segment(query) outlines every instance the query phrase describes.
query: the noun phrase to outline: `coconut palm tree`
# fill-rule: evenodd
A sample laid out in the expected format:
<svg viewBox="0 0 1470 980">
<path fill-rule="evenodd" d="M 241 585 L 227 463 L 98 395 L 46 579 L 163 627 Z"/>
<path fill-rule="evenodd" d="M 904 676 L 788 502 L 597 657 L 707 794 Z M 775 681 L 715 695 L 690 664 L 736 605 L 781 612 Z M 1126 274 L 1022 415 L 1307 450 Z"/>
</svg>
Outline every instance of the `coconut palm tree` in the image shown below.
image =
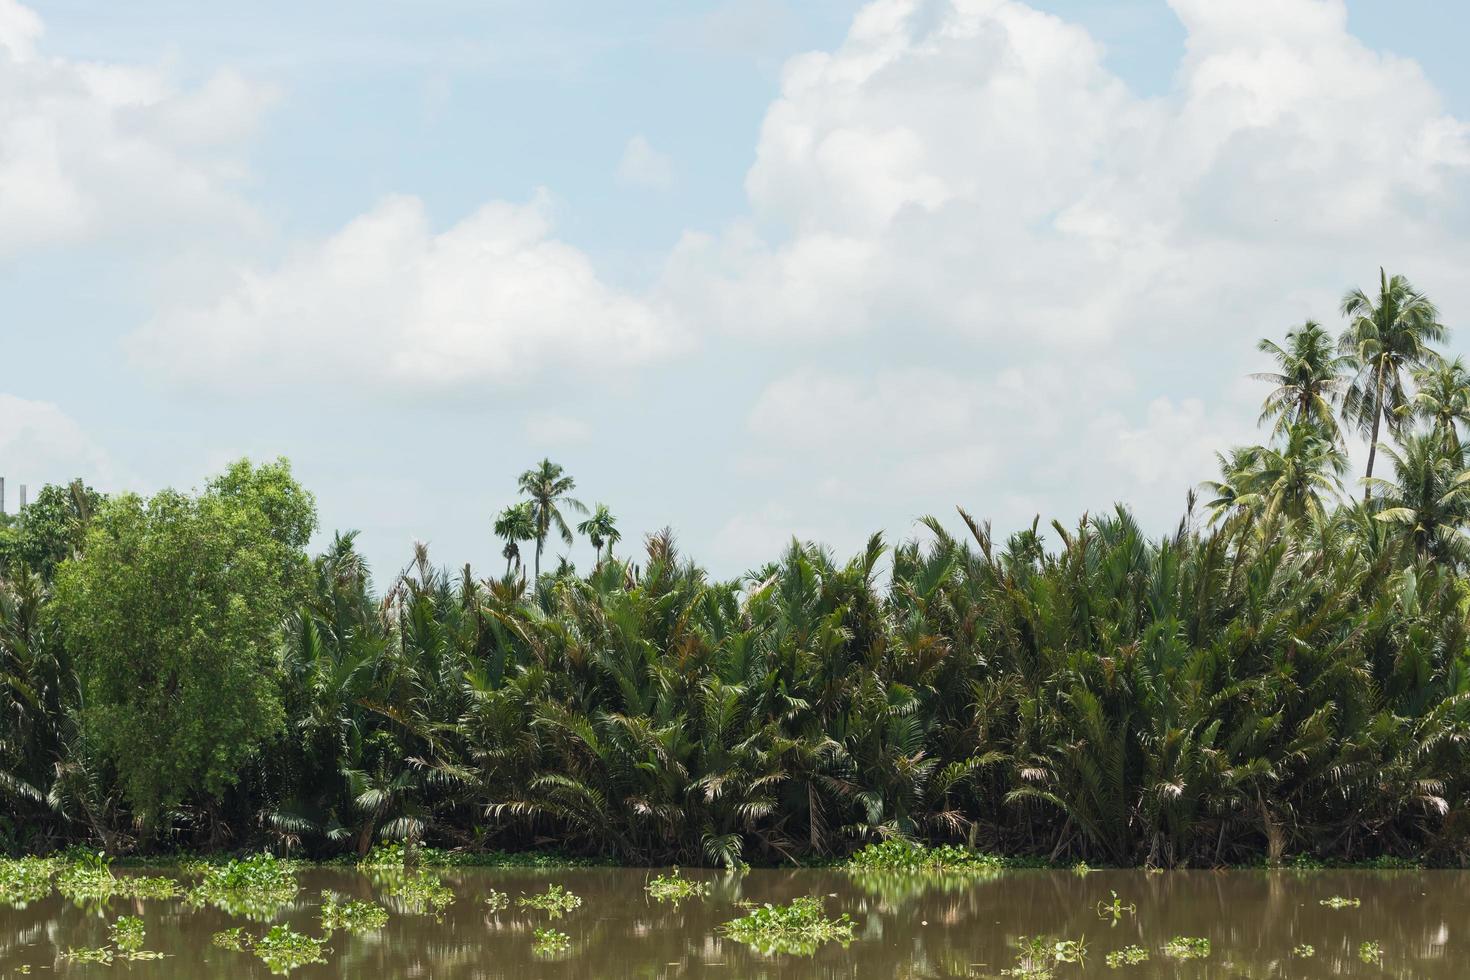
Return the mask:
<svg viewBox="0 0 1470 980">
<path fill-rule="evenodd" d="M 616 525 L 616 520 L 606 505 L 598 503 L 591 516 L 577 525 L 578 532 L 586 536 L 593 545 L 598 555 L 598 561 L 602 561 L 602 549 L 605 542 L 607 546 L 607 559 L 611 559 L 613 545 L 620 541 L 621 535 Z"/>
<path fill-rule="evenodd" d="M 1356 372 L 1343 398 L 1342 413 L 1344 422 L 1369 438 L 1369 452 L 1365 477 L 1371 479 L 1382 426 L 1386 425 L 1391 433 L 1398 434 L 1406 423 L 1409 399 L 1405 386 L 1407 372 L 1430 365 L 1437 356 L 1430 345 L 1444 340 L 1448 334 L 1433 303 L 1402 275 L 1389 276 L 1380 268 L 1380 287 L 1376 299 L 1359 289 L 1350 290 L 1342 300 L 1341 311 L 1350 321 L 1339 342 L 1341 352 L 1351 359 Z M 1365 485 L 1365 500 L 1369 491 Z"/>
<path fill-rule="evenodd" d="M 521 568 L 520 542 L 533 540 L 537 536 L 531 501 L 523 501 L 507 507 L 496 518 L 493 529 L 495 534 L 506 542 L 501 554 L 507 559 L 506 576 L 510 575 L 513 561 L 516 568 Z"/>
<path fill-rule="evenodd" d="M 1416 390 L 1411 408 L 1418 417 L 1430 423 L 1434 432 L 1458 458 L 1462 456 L 1460 430 L 1461 426 L 1470 426 L 1470 374 L 1460 357 L 1449 360 L 1439 360 L 1414 373 Z"/>
<path fill-rule="evenodd" d="M 1463 531 L 1470 518 L 1470 472 L 1461 468 L 1458 452 L 1451 451 L 1436 432 L 1414 434 L 1406 438 L 1398 449 L 1385 445 L 1383 450 L 1395 466 L 1394 480 L 1371 478 L 1369 488 L 1378 492 L 1383 506 L 1375 516 L 1379 521 L 1398 526 L 1406 532 L 1414 553 L 1425 557 L 1461 561 L 1467 557 L 1467 542 Z"/>
<path fill-rule="evenodd" d="M 1301 328 L 1287 333 L 1284 347 L 1269 339 L 1261 339 L 1258 350 L 1271 355 L 1277 365 L 1277 371 L 1252 375 L 1258 380 L 1268 381 L 1275 386 L 1265 401 L 1259 422 L 1274 419 L 1273 434 L 1283 434 L 1292 427 L 1304 422 L 1314 423 L 1335 442 L 1339 436 L 1334 413 L 1334 404 L 1340 397 L 1345 386 L 1344 376 L 1350 365 L 1350 359 L 1339 352 L 1333 339 L 1317 322 L 1308 320 Z"/>
<path fill-rule="evenodd" d="M 535 468 L 524 472 L 519 479 L 520 490 L 529 500 L 536 544 L 534 566 L 535 579 L 539 581 L 540 560 L 546 541 L 554 528 L 559 533 L 565 543 L 569 545 L 574 541 L 572 531 L 561 511 L 564 506 L 584 515 L 588 510 L 581 502 L 569 496 L 575 485 L 573 478 L 564 474 L 563 468 L 546 458 Z"/>
</svg>

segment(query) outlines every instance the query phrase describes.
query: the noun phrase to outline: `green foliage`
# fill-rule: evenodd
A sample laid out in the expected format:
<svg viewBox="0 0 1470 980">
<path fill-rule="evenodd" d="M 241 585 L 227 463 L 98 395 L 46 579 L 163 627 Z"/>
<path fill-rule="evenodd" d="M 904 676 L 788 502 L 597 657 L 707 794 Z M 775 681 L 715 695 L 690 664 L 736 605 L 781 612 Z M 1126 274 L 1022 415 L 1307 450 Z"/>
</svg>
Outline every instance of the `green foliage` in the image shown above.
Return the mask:
<svg viewBox="0 0 1470 980">
<path fill-rule="evenodd" d="M 567 934 L 548 927 L 533 929 L 533 953 L 539 956 L 552 956 L 567 951 L 571 944 L 570 938 Z"/>
<path fill-rule="evenodd" d="M 48 484 L 41 488 L 23 511 L 0 522 L 0 573 L 6 568 L 22 566 L 50 581 L 59 565 L 81 548 L 89 521 L 105 499 L 96 491 L 77 480 L 66 486 Z"/>
<path fill-rule="evenodd" d="M 1208 958 L 1211 952 L 1210 940 L 1206 938 L 1176 936 L 1167 942 L 1163 948 L 1164 954 L 1172 958 L 1189 960 Z"/>
<path fill-rule="evenodd" d="M 242 460 L 195 497 L 165 490 L 147 501 L 130 494 L 108 500 L 92 518 L 82 557 L 66 563 L 57 575 L 55 606 L 77 664 L 83 692 L 83 726 L 103 757 L 115 768 L 127 798 L 147 823 L 196 792 L 216 795 L 238 780 L 242 767 L 284 722 L 275 654 L 281 622 L 294 603 L 306 571 L 303 548 L 315 523 L 313 499 L 293 481 L 285 461 L 256 468 Z"/>
<path fill-rule="evenodd" d="M 520 907 L 533 909 L 545 912 L 555 919 L 581 906 L 583 900 L 560 884 L 550 884 L 544 893 L 533 895 L 523 895 L 516 900 Z"/>
<path fill-rule="evenodd" d="M 488 913 L 492 914 L 509 908 L 510 900 L 508 894 L 498 891 L 494 889 L 490 889 L 484 900 Z"/>
<path fill-rule="evenodd" d="M 827 942 L 838 942 L 845 946 L 853 940 L 854 924 L 846 913 L 835 919 L 825 916 L 821 898 L 804 895 L 785 905 L 765 904 L 752 910 L 745 916 L 725 923 L 721 930 L 731 939 L 749 945 L 765 955 L 776 953 L 810 955 Z"/>
<path fill-rule="evenodd" d="M 211 936 L 211 942 L 215 947 L 236 951 L 246 951 L 252 947 L 254 939 L 243 927 L 235 927 L 230 929 L 216 932 Z"/>
<path fill-rule="evenodd" d="M 22 908 L 47 896 L 52 891 L 52 882 L 60 863 L 54 858 L 23 857 L 18 859 L 0 859 L 0 904 Z"/>
<path fill-rule="evenodd" d="M 682 877 L 678 868 L 674 867 L 669 875 L 661 875 L 653 879 L 646 887 L 648 894 L 657 901 L 670 902 L 676 905 L 685 900 L 693 898 L 701 898 L 708 894 L 709 886 L 707 882 L 697 882 Z"/>
<path fill-rule="evenodd" d="M 61 955 L 63 959 L 73 962 L 110 965 L 116 959 L 128 961 L 143 961 L 160 959 L 164 954 L 144 949 L 146 934 L 143 919 L 133 916 L 119 916 L 109 927 L 110 945 L 98 948 L 66 949 Z"/>
<path fill-rule="evenodd" d="M 1315 947 L 1309 944 L 1301 944 L 1293 947 L 1292 955 L 1297 958 L 1310 958 L 1314 956 L 1316 952 Z"/>
<path fill-rule="evenodd" d="M 1002 976 L 1025 978 L 1029 980 L 1050 980 L 1054 975 L 1054 967 L 1059 964 L 1081 964 L 1086 958 L 1086 940 L 1062 940 L 1046 936 L 1022 936 L 1017 939 L 1016 966 L 1001 971 Z"/>
<path fill-rule="evenodd" d="M 847 859 L 845 866 L 849 871 L 957 874 L 987 874 L 999 871 L 1011 866 L 1005 859 L 962 846 L 950 845 L 929 846 L 906 839 L 892 839 L 868 845 Z"/>
<path fill-rule="evenodd" d="M 426 870 L 419 870 L 390 883 L 385 889 L 386 894 L 400 899 L 409 910 L 416 913 L 428 912 L 436 915 L 455 900 L 454 892 L 438 876 Z"/>
<path fill-rule="evenodd" d="M 1111 969 L 1140 964 L 1149 961 L 1149 953 L 1147 949 L 1134 945 L 1130 945 L 1116 951 L 1110 952 L 1105 956 L 1105 964 Z"/>
<path fill-rule="evenodd" d="M 328 934 L 338 930 L 355 933 L 372 932 L 382 929 L 390 918 L 387 910 L 372 902 L 358 901 L 339 901 L 335 893 L 323 890 L 320 914 L 322 932 Z"/>
<path fill-rule="evenodd" d="M 1331 909 L 1338 910 L 1352 908 L 1357 908 L 1361 906 L 1361 900 L 1356 898 L 1347 898 L 1340 896 L 1333 896 L 1327 899 L 1320 900 L 1318 904 Z"/>
<path fill-rule="evenodd" d="M 1358 948 L 1358 957 L 1363 963 L 1382 964 L 1383 951 L 1379 941 L 1363 941 Z"/>
<path fill-rule="evenodd" d="M 191 905 L 211 905 L 229 913 L 261 921 L 270 920 L 280 908 L 293 900 L 299 890 L 295 867 L 291 862 L 279 860 L 268 854 L 260 854 L 241 860 L 232 860 L 222 865 L 208 864 L 201 868 L 202 879 L 188 891 L 187 899 Z"/>
<path fill-rule="evenodd" d="M 325 940 L 317 939 L 295 932 L 283 925 L 273 925 L 265 935 L 254 941 L 253 948 L 255 954 L 273 974 L 282 975 L 302 966 L 325 963 Z"/>
</svg>

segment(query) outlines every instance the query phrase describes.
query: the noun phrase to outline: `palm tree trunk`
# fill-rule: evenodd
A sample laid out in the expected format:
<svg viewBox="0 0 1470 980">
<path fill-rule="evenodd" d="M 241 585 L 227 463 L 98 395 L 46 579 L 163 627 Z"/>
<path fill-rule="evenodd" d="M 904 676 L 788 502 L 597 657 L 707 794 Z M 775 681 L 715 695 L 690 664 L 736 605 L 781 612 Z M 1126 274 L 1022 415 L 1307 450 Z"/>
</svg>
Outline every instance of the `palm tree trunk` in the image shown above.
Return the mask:
<svg viewBox="0 0 1470 980">
<path fill-rule="evenodd" d="M 539 583 L 539 577 L 540 560 L 545 537 L 538 537 L 534 561 L 534 577 L 533 581 Z"/>
<path fill-rule="evenodd" d="M 1365 475 L 1365 481 L 1372 477 L 1383 410 L 1383 382 L 1381 368 L 1376 390 L 1372 432 L 1370 442 L 1370 448 Z M 1365 482 L 1364 493 L 1364 503 L 1368 502 L 1371 492 L 1371 486 Z"/>
</svg>

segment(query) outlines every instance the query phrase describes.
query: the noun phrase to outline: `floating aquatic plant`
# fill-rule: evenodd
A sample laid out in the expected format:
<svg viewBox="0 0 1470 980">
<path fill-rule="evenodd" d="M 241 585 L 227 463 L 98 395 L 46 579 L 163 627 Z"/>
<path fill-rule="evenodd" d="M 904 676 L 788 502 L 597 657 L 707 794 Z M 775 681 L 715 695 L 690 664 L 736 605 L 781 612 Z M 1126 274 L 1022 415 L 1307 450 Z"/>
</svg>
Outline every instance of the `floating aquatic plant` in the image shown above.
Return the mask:
<svg viewBox="0 0 1470 980">
<path fill-rule="evenodd" d="M 1292 952 L 1294 957 L 1301 958 L 1310 958 L 1314 956 L 1316 951 L 1314 946 L 1307 944 L 1301 944 L 1294 947 Z"/>
<path fill-rule="evenodd" d="M 1327 899 L 1320 900 L 1319 905 L 1336 910 L 1351 908 L 1357 908 L 1361 906 L 1361 899 L 1355 898 L 1347 898 L 1340 896 L 1333 896 Z"/>
<path fill-rule="evenodd" d="M 1133 944 L 1120 950 L 1108 953 L 1105 957 L 1105 963 L 1110 968 L 1119 968 L 1125 966 L 1136 965 L 1149 961 L 1149 953 L 1147 949 Z"/>
<path fill-rule="evenodd" d="M 1016 966 L 1002 971 L 1002 976 L 1024 978 L 1028 980 L 1050 980 L 1054 975 L 1054 966 L 1064 963 L 1073 964 L 1082 963 L 1086 956 L 1086 939 L 1062 940 L 1047 936 L 1022 936 L 1017 939 Z"/>
<path fill-rule="evenodd" d="M 225 864 L 207 864 L 196 869 L 202 876 L 202 880 L 188 891 L 187 901 L 194 906 L 209 904 L 228 913 L 258 920 L 270 919 L 284 905 L 293 900 L 299 890 L 294 862 L 279 860 L 265 853 L 240 860 L 232 860 Z"/>
<path fill-rule="evenodd" d="M 1358 952 L 1359 959 L 1364 963 L 1381 964 L 1383 955 L 1383 951 L 1379 942 L 1375 941 L 1365 941 L 1360 944 Z"/>
<path fill-rule="evenodd" d="M 445 885 L 439 876 L 427 870 L 420 870 L 389 884 L 385 889 L 386 893 L 403 901 L 413 912 L 431 912 L 436 915 L 453 902 L 455 897 L 452 889 Z"/>
<path fill-rule="evenodd" d="M 685 900 L 705 896 L 709 889 L 708 883 L 694 881 L 682 877 L 679 868 L 674 867 L 670 876 L 661 875 L 653 879 L 646 887 L 648 894 L 656 900 L 671 902 L 676 905 Z"/>
<path fill-rule="evenodd" d="M 1211 952 L 1210 940 L 1206 938 L 1176 936 L 1163 946 L 1164 954 L 1173 958 L 1182 959 L 1200 959 L 1207 958 Z"/>
<path fill-rule="evenodd" d="M 274 925 L 264 936 L 253 943 L 254 953 L 275 974 L 286 974 L 296 968 L 310 964 L 326 962 L 324 955 L 325 942 L 293 931 L 284 925 Z"/>
<path fill-rule="evenodd" d="M 533 930 L 533 951 L 536 955 L 548 956 L 563 952 L 570 948 L 570 938 L 567 934 L 551 928 L 538 928 Z"/>
<path fill-rule="evenodd" d="M 330 891 L 323 891 L 320 913 L 322 931 L 328 934 L 338 930 L 356 933 L 376 931 L 384 927 L 390 918 L 387 910 L 375 903 L 363 901 L 338 901 L 336 894 Z"/>
<path fill-rule="evenodd" d="M 1131 915 L 1136 913 L 1136 906 L 1132 903 L 1124 905 L 1116 891 L 1110 890 L 1112 898 L 1111 902 L 1098 901 L 1096 907 L 1097 914 L 1101 918 L 1112 920 L 1112 925 L 1116 926 L 1124 914 Z"/>
<path fill-rule="evenodd" d="M 517 904 L 522 907 L 535 909 L 546 912 L 553 918 L 558 918 L 568 912 L 581 906 L 583 899 L 558 884 L 550 884 L 545 893 L 534 895 L 523 895 L 517 899 Z"/>
<path fill-rule="evenodd" d="M 23 857 L 18 859 L 0 859 L 0 904 L 21 907 L 45 897 L 52 891 L 52 881 L 60 865 L 56 858 Z"/>
<path fill-rule="evenodd" d="M 253 937 L 247 933 L 243 927 L 237 927 L 216 932 L 211 936 L 211 943 L 219 948 L 237 951 L 244 951 L 250 949 L 253 944 Z"/>
<path fill-rule="evenodd" d="M 835 919 L 825 916 L 821 899 L 811 896 L 803 896 L 786 905 L 764 905 L 753 909 L 745 916 L 725 923 L 722 929 L 724 934 L 765 954 L 780 953 L 810 955 L 827 942 L 851 943 L 853 937 L 854 924 L 846 913 Z"/>
<path fill-rule="evenodd" d="M 868 845 L 849 858 L 844 867 L 850 871 L 975 874 L 980 873 L 995 873 L 1010 867 L 1011 861 L 970 848 L 953 845 L 928 846 L 907 840 L 895 838 Z"/>
<path fill-rule="evenodd" d="M 491 889 L 484 900 L 486 907 L 491 914 L 508 908 L 510 902 L 509 897 L 506 893 Z"/>
<path fill-rule="evenodd" d="M 134 916 L 119 916 L 109 927 L 110 945 L 94 948 L 67 949 L 61 955 L 64 960 L 81 963 L 110 964 L 116 959 L 139 961 L 161 959 L 164 954 L 158 952 L 145 950 L 146 932 L 142 918 Z"/>
</svg>

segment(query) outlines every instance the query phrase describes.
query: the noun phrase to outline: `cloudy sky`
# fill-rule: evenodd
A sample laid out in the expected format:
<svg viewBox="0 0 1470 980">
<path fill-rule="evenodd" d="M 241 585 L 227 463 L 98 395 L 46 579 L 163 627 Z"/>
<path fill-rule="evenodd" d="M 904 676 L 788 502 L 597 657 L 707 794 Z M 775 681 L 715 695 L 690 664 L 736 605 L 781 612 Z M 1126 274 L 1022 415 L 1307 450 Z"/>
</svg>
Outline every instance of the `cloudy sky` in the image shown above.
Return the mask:
<svg viewBox="0 0 1470 980">
<path fill-rule="evenodd" d="M 350 5 L 261 0 L 230 14 L 187 0 L 0 2 L 0 475 L 34 486 L 80 474 L 104 490 L 196 486 L 231 458 L 288 456 L 319 501 L 324 530 L 355 528 L 378 569 L 396 569 L 419 538 L 442 563 L 498 564 L 490 518 L 513 497 L 515 475 L 546 453 L 569 468 L 584 500 L 612 506 L 630 540 L 665 524 L 716 573 L 735 575 L 797 534 L 851 551 L 872 529 L 909 537 L 917 516 L 964 507 L 1006 529 L 1128 501 L 1155 530 L 1175 522 L 1187 487 L 1214 474 L 1213 451 L 1252 435 L 1260 394 L 1254 341 L 1314 317 L 1337 327 L 1336 298 L 1386 265 L 1411 276 L 1458 326 L 1470 311 L 1470 75 L 1458 43 L 1467 21 L 1438 0 L 873 0 L 655 0 L 631 5 L 568 0 L 362 0 Z"/>
</svg>

